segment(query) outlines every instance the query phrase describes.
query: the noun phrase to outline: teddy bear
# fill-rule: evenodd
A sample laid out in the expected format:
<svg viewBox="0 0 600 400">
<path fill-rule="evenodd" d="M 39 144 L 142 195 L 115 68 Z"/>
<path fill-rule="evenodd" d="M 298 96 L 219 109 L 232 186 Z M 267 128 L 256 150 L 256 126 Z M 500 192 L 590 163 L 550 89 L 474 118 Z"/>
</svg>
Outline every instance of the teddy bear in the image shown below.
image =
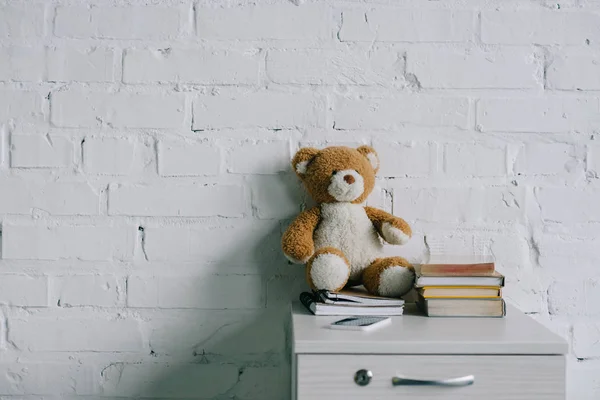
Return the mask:
<svg viewBox="0 0 600 400">
<path fill-rule="evenodd" d="M 338 145 L 320 150 L 313 148 L 302 148 L 293 156 L 292 167 L 318 205 L 302 212 L 289 226 L 282 236 L 282 249 L 286 257 L 293 263 L 306 264 L 306 279 L 313 290 L 339 291 L 344 288 L 363 284 L 371 294 L 398 298 L 411 290 L 414 280 L 414 269 L 408 261 L 401 257 L 382 257 L 383 241 L 396 245 L 405 244 L 412 235 L 410 226 L 402 219 L 379 209 L 362 205 L 375 186 L 375 175 L 379 168 L 379 159 L 374 149 L 369 146 L 361 146 L 356 149 Z"/>
</svg>

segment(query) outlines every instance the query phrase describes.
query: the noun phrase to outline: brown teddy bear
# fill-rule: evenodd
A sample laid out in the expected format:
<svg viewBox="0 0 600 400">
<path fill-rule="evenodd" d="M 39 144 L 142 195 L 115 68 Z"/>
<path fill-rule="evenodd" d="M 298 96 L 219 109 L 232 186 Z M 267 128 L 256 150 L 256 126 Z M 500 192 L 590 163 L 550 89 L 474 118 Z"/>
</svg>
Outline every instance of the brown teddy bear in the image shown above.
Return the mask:
<svg viewBox="0 0 600 400">
<path fill-rule="evenodd" d="M 414 271 L 409 262 L 400 257 L 381 257 L 383 246 L 381 238 L 391 244 L 404 244 L 411 238 L 411 229 L 405 221 L 382 210 L 362 205 L 374 187 L 376 173 L 379 167 L 379 161 L 376 152 L 370 146 L 361 146 L 356 149 L 345 147 L 331 147 L 320 150 L 313 148 L 301 148 L 292 159 L 292 166 L 312 197 L 320 205 L 302 212 L 291 224 L 282 237 L 282 249 L 287 258 L 294 263 L 306 263 L 306 273 L 307 281 L 313 289 L 336 291 L 348 286 L 363 284 L 369 292 L 377 295 L 398 297 L 408 292 L 413 285 Z"/>
</svg>

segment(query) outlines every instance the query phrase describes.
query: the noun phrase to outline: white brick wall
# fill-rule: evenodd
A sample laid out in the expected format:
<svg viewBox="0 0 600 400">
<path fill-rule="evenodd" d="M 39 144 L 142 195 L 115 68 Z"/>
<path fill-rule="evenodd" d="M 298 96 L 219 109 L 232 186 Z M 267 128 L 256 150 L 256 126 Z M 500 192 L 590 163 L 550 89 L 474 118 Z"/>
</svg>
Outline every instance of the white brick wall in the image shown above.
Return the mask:
<svg viewBox="0 0 600 400">
<path fill-rule="evenodd" d="M 58 127 L 71 128 L 90 128 L 107 126 L 117 128 L 182 128 L 185 110 L 183 96 L 176 94 L 160 94 L 120 93 L 92 92 L 81 89 L 65 91 L 60 91 L 53 95 L 51 118 L 51 122 Z"/>
<path fill-rule="evenodd" d="M 10 142 L 11 146 L 10 157 L 10 165 L 14 168 L 65 168 L 71 166 L 74 160 L 74 143 L 67 137 L 61 137 L 37 135 L 12 135 Z"/>
<path fill-rule="evenodd" d="M 190 49 L 169 49 L 160 49 L 128 50 L 124 57 L 124 63 L 123 80 L 128 83 L 171 82 L 182 82 L 204 84 L 212 84 L 249 85 L 258 83 L 259 59 L 260 50 L 252 49 L 240 50 Z"/>
<path fill-rule="evenodd" d="M 65 82 L 77 81 L 86 82 L 111 82 L 114 78 L 115 51 L 110 48 L 98 47 L 94 47 L 88 48 L 75 48 L 69 47 L 49 48 L 47 51 L 48 61 L 48 80 L 52 81 Z"/>
<path fill-rule="evenodd" d="M 488 88 L 517 89 L 533 89 L 539 85 L 536 72 L 538 68 L 534 55 L 533 48 L 521 48 L 503 47 L 490 50 L 484 50 L 468 47 L 464 48 L 428 47 L 424 46 L 407 53 L 407 70 L 418 77 L 420 83 L 423 88 L 471 88 L 484 89 Z M 512 73 L 507 73 L 508 69 Z"/>
<path fill-rule="evenodd" d="M 8 4 L 0 6 L 0 34 L 3 40 L 15 39 L 34 38 L 42 36 L 44 32 L 45 21 L 44 14 L 44 7 L 39 5 L 34 5 L 28 6 L 17 2 L 14 4 Z"/>
<path fill-rule="evenodd" d="M 32 47 L 30 46 L 8 46 L 0 48 L 0 79 L 5 80 L 28 81 L 40 81 L 44 79 L 44 48 L 39 46 Z"/>
<path fill-rule="evenodd" d="M 135 144 L 131 138 L 87 137 L 82 142 L 83 152 L 82 150 L 83 165 L 86 172 L 93 175 L 126 175 L 131 171 L 135 158 Z"/>
<path fill-rule="evenodd" d="M 417 260 L 441 249 L 452 252 L 491 248 L 508 278 L 505 297 L 568 339 L 568 400 L 600 399 L 600 276 L 598 258 L 600 230 L 600 3 L 596 0 L 483 2 L 471 1 L 421 2 L 278 0 L 223 2 L 215 0 L 0 1 L 0 351 L 0 396 L 10 398 L 202 398 L 287 399 L 289 376 L 284 320 L 285 304 L 305 286 L 302 268 L 290 266 L 280 253 L 280 237 L 289 220 L 310 202 L 289 166 L 289 158 L 301 145 L 372 144 L 380 153 L 381 169 L 372 201 L 412 222 L 416 238 L 400 253 Z"/>
</svg>

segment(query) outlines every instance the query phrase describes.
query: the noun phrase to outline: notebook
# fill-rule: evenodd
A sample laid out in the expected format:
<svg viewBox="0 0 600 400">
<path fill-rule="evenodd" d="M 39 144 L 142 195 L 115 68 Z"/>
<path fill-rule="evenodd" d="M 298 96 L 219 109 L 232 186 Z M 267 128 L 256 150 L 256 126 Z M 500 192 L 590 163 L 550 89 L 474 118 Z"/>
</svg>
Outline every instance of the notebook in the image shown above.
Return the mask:
<svg viewBox="0 0 600 400">
<path fill-rule="evenodd" d="M 300 296 L 300 301 L 309 311 L 318 316 L 396 316 L 403 315 L 403 305 L 391 306 L 361 306 L 342 304 L 327 304 L 318 301 L 314 294 L 307 292 L 303 292 Z"/>
<path fill-rule="evenodd" d="M 489 276 L 418 276 L 415 283 L 415 287 L 419 288 L 429 286 L 495 286 L 500 287 L 504 286 L 504 276 L 498 272 L 494 272 L 494 274 Z"/>
<path fill-rule="evenodd" d="M 345 289 L 335 293 L 324 290 L 316 292 L 320 301 L 327 304 L 343 304 L 360 306 L 361 305 L 386 306 L 401 306 L 404 304 L 404 300 L 398 298 L 394 298 L 378 296 L 368 293 L 364 286 L 359 286 L 351 288 Z"/>
</svg>

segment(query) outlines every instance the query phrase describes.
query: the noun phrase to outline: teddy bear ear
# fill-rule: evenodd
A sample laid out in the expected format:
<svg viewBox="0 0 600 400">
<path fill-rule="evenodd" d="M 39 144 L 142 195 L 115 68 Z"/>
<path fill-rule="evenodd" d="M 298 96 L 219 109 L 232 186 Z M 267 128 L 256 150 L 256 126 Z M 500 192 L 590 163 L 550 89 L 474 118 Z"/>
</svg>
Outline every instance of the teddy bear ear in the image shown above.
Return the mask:
<svg viewBox="0 0 600 400">
<path fill-rule="evenodd" d="M 307 171 L 307 167 L 310 161 L 319 153 L 318 149 L 308 147 L 306 148 L 302 148 L 297 152 L 293 158 L 292 162 L 292 166 L 297 175 L 302 178 Z"/>
<path fill-rule="evenodd" d="M 373 168 L 375 172 L 377 172 L 379 168 L 379 160 L 378 156 L 376 152 L 373 148 L 369 146 L 364 145 L 357 148 L 357 151 L 367 158 Z"/>
</svg>

